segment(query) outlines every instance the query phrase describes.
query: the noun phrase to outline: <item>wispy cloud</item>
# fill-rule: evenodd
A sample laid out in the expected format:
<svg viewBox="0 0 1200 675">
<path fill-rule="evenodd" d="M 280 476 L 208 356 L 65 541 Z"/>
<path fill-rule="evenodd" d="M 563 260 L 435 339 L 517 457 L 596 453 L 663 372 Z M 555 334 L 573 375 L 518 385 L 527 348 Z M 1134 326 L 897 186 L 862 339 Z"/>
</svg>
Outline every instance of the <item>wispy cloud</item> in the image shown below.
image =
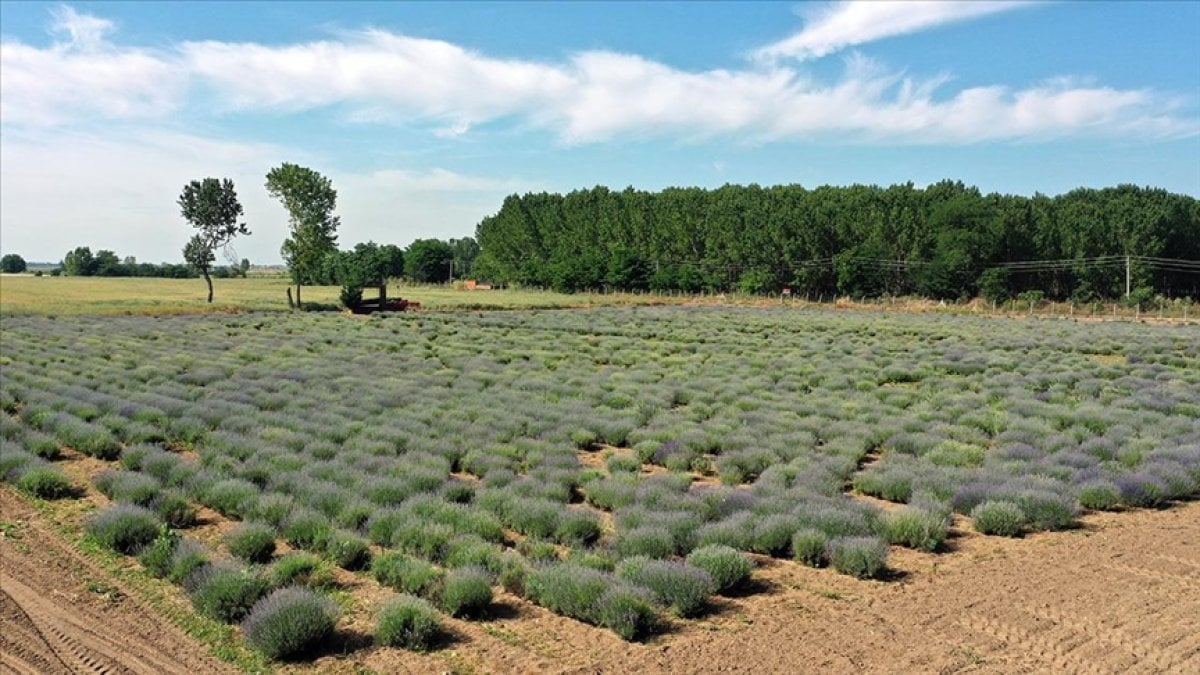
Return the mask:
<svg viewBox="0 0 1200 675">
<path fill-rule="evenodd" d="M 1165 138 L 1200 134 L 1200 124 L 1176 95 L 1147 89 L 1119 89 L 1065 78 L 1021 87 L 1003 83 L 954 90 L 948 77 L 914 78 L 860 55 L 851 55 L 841 75 L 817 80 L 799 66 L 768 60 L 743 68 L 688 71 L 636 55 L 601 51 L 580 52 L 558 62 L 495 58 L 446 41 L 416 38 L 373 29 L 341 34 L 330 40 L 280 45 L 207 41 L 184 43 L 171 50 L 151 51 L 107 42 L 111 24 L 73 12 L 61 13 L 59 31 L 71 39 L 44 49 L 14 42 L 3 44 L 0 119 L 7 125 L 55 125 L 93 116 L 115 119 L 168 118 L 183 105 L 209 115 L 283 115 L 323 108 L 352 120 L 417 126 L 444 138 L 468 134 L 478 126 L 498 123 L 550 131 L 565 145 L 653 137 L 687 140 L 724 136 L 750 143 L 837 135 L 852 140 L 932 144 L 1073 137 L 1129 136 Z M 834 5 L 793 38 L 764 48 L 761 54 L 811 56 L 874 39 L 1018 6 L 998 2 L 944 3 L 905 2 Z"/>
<path fill-rule="evenodd" d="M 147 50 L 110 44 L 105 37 L 116 28 L 111 21 L 78 12 L 69 6 L 60 6 L 51 11 L 50 33 L 56 37 L 55 43 L 44 49 L 13 41 L 0 43 L 0 122 L 36 126 L 53 126 L 98 116 L 119 119 L 155 118 L 174 111 L 180 102 L 186 83 L 186 73 L 179 73 L 170 55 Z"/>
<path fill-rule="evenodd" d="M 967 20 L 1018 8 L 1032 3 L 1007 0 L 978 0 L 955 2 L 944 0 L 875 0 L 830 3 L 807 13 L 807 22 L 802 30 L 784 39 L 755 50 L 754 55 L 758 60 L 773 61 L 784 58 L 793 58 L 802 60 L 820 58 L 847 48 L 889 37 L 917 32 L 946 24 Z"/>
</svg>

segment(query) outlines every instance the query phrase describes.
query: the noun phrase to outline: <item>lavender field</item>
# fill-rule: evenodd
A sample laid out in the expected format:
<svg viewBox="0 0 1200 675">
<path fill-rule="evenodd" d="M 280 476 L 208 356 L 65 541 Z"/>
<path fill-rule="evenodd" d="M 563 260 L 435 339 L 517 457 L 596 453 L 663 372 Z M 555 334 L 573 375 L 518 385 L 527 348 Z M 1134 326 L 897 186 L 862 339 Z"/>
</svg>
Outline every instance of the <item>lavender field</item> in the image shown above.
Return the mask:
<svg viewBox="0 0 1200 675">
<path fill-rule="evenodd" d="M 1000 536 L 1074 527 L 1085 511 L 1165 506 L 1200 496 L 1200 334 L 1195 327 L 753 308 L 655 308 L 405 315 L 359 319 L 340 315 L 6 318 L 0 362 L 4 479 L 41 498 L 70 496 L 73 487 L 54 462 L 64 452 L 79 452 L 112 463 L 93 485 L 118 504 L 90 521 L 91 536 L 183 586 L 200 612 L 242 627 L 248 641 L 270 657 L 289 653 L 271 623 L 292 610 L 317 641 L 333 630 L 338 608 L 323 599 L 332 565 L 359 572 L 406 596 L 380 615 L 377 641 L 421 649 L 441 616 L 485 616 L 496 587 L 631 640 L 653 632 L 663 618 L 702 615 L 709 597 L 742 589 L 754 576 L 751 552 L 864 578 L 887 579 L 890 546 L 941 552 L 956 513 L 982 533 Z M 187 536 L 200 505 L 240 523 L 219 546 L 204 545 Z M 872 497 L 905 505 L 883 510 Z"/>
</svg>

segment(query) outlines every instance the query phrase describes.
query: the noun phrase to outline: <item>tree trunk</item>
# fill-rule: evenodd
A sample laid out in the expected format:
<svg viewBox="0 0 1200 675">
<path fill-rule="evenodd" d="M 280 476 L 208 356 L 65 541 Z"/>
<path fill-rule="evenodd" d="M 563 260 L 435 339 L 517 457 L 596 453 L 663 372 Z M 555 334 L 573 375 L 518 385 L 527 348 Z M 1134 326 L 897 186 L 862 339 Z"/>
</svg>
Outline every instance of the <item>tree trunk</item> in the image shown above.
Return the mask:
<svg viewBox="0 0 1200 675">
<path fill-rule="evenodd" d="M 207 302 L 211 304 L 213 300 L 213 287 L 212 280 L 209 273 L 206 268 L 203 272 L 205 280 L 207 284 L 208 290 Z"/>
<path fill-rule="evenodd" d="M 296 303 L 297 309 L 303 310 L 301 299 L 301 284 L 297 283 L 296 288 Z"/>
<path fill-rule="evenodd" d="M 289 309 L 295 309 L 295 304 L 293 300 L 292 291 L 291 287 L 289 285 L 286 289 L 286 293 Z"/>
</svg>

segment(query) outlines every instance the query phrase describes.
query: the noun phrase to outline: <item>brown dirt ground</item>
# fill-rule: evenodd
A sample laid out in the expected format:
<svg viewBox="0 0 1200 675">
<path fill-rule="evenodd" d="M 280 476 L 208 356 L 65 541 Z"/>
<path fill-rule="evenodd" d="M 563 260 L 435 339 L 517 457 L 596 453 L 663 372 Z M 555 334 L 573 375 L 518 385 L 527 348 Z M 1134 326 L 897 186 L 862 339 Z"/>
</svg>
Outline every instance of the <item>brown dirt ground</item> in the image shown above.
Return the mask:
<svg viewBox="0 0 1200 675">
<path fill-rule="evenodd" d="M 107 574 L 78 553 L 50 529 L 31 506 L 7 488 L 0 489 L 0 513 L 5 524 L 0 543 L 0 673 L 134 673 L 152 675 L 164 673 L 229 673 L 231 668 L 209 655 L 204 647 L 161 618 Z"/>
<path fill-rule="evenodd" d="M 492 618 L 480 621 L 445 620 L 450 637 L 429 655 L 370 645 L 371 615 L 390 594 L 363 573 L 336 572 L 341 590 L 355 598 L 329 651 L 310 664 L 293 664 L 283 669 L 298 672 L 451 672 L 620 673 L 691 672 L 979 672 L 1200 673 L 1200 502 L 1162 510 L 1088 515 L 1081 529 L 1011 540 L 972 534 L 961 520 L 955 523 L 948 553 L 928 554 L 893 548 L 893 579 L 863 582 L 833 573 L 760 557 L 753 594 L 717 600 L 707 617 L 673 622 L 666 632 L 645 643 L 626 643 L 611 633 L 555 615 L 514 596 L 500 592 Z M 3 519 L 14 533 L 0 540 L 0 672 L 217 672 L 227 667 L 124 591 L 122 586 L 63 543 L 24 500 L 5 488 L 0 490 Z"/>
</svg>

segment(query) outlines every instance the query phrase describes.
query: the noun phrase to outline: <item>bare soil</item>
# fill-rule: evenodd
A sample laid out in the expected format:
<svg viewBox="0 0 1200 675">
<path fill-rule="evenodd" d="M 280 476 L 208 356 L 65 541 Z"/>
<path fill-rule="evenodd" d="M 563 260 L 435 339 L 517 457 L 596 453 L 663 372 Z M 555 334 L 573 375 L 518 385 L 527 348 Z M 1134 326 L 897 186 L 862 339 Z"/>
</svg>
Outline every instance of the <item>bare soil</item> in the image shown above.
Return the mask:
<svg viewBox="0 0 1200 675">
<path fill-rule="evenodd" d="M 435 651 L 424 655 L 370 645 L 371 615 L 390 594 L 364 574 L 337 573 L 342 589 L 354 596 L 356 608 L 344 617 L 336 641 L 311 663 L 284 665 L 284 671 L 423 673 L 431 672 L 640 673 L 675 672 L 963 672 L 1200 673 L 1200 502 L 1160 510 L 1086 515 L 1079 530 L 1010 539 L 978 536 L 956 521 L 947 551 L 932 555 L 894 548 L 890 580 L 864 581 L 759 556 L 755 587 L 739 597 L 717 599 L 707 617 L 672 622 L 664 633 L 644 643 L 626 643 L 610 633 L 553 614 L 512 595 L 499 593 L 492 617 L 475 621 L 445 620 L 449 636 Z M 64 543 L 18 495 L 0 488 L 6 535 L 0 542 L 0 672 L 218 672 L 228 667 L 207 655 L 203 647 L 167 624 Z"/>
<path fill-rule="evenodd" d="M 158 616 L 120 583 L 70 547 L 44 523 L 35 510 L 6 487 L 0 490 L 0 511 L 5 528 L 0 536 L 0 672 L 39 674 L 64 673 L 133 673 L 151 675 L 166 673 L 211 673 L 232 672 L 227 665 L 209 655 L 204 647 Z"/>
</svg>

